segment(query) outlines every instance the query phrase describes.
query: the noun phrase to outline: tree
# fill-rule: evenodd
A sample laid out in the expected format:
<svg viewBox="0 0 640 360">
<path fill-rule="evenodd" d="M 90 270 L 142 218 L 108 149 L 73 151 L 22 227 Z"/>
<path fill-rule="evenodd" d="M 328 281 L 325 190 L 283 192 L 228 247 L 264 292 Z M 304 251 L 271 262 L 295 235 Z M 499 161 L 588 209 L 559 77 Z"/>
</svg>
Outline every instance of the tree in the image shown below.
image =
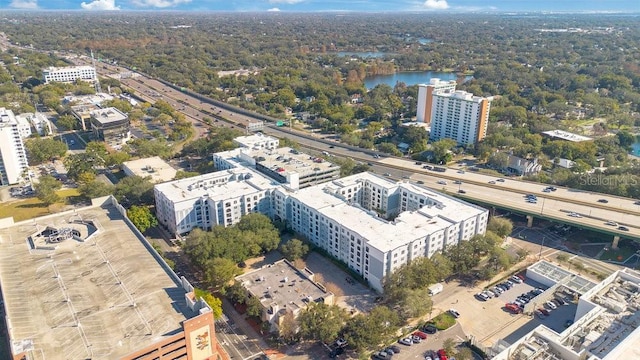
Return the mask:
<svg viewBox="0 0 640 360">
<path fill-rule="evenodd" d="M 244 287 L 240 282 L 236 282 L 231 286 L 226 288 L 225 294 L 228 299 L 235 303 L 244 304 L 247 299 L 247 291 Z"/>
<path fill-rule="evenodd" d="M 116 185 L 114 194 L 119 202 L 127 206 L 136 205 L 152 205 L 154 201 L 153 187 L 153 183 L 150 182 L 148 178 L 144 178 L 139 176 L 128 176 L 119 181 Z"/>
<path fill-rule="evenodd" d="M 56 122 L 57 127 L 63 130 L 71 130 L 75 129 L 75 128 L 78 123 L 78 121 L 74 116 L 70 115 L 63 115 L 59 117 L 58 118 Z"/>
<path fill-rule="evenodd" d="M 78 188 L 78 190 L 82 196 L 88 199 L 92 199 L 113 194 L 115 188 L 114 186 L 98 180 L 93 180 L 93 181 L 81 184 Z"/>
<path fill-rule="evenodd" d="M 487 225 L 487 231 L 490 231 L 502 238 L 504 238 L 512 233 L 513 229 L 513 223 L 507 218 L 500 218 L 493 216 L 495 217 L 491 217 Z"/>
<path fill-rule="evenodd" d="M 280 237 L 278 231 L 271 221 L 266 215 L 258 213 L 252 213 L 242 217 L 237 225 L 238 229 L 244 232 L 252 232 L 257 238 L 257 242 L 263 252 L 268 252 L 276 249 L 280 241 Z"/>
<path fill-rule="evenodd" d="M 109 167 L 122 165 L 122 163 L 130 160 L 131 156 L 129 153 L 122 151 L 116 151 L 106 155 L 104 159 L 105 161 L 105 166 Z"/>
<path fill-rule="evenodd" d="M 49 138 L 34 138 L 25 140 L 25 145 L 30 165 L 37 165 L 47 161 L 51 161 L 57 158 L 63 157 L 66 153 L 68 149 L 67 145 L 63 142 Z"/>
<path fill-rule="evenodd" d="M 197 172 L 192 172 L 188 171 L 178 170 L 176 173 L 174 180 L 182 179 L 197 176 L 201 174 Z"/>
<path fill-rule="evenodd" d="M 127 216 L 140 232 L 144 232 L 148 229 L 158 224 L 155 216 L 151 213 L 150 209 L 146 206 L 138 206 L 134 205 L 129 209 L 127 211 Z"/>
<path fill-rule="evenodd" d="M 204 269 L 204 279 L 210 288 L 217 290 L 224 289 L 232 279 L 240 273 L 239 269 L 236 264 L 236 263 L 231 260 L 222 258 L 215 258 L 208 261 Z"/>
<path fill-rule="evenodd" d="M 52 176 L 48 175 L 44 175 L 39 178 L 39 182 L 35 184 L 34 188 L 37 198 L 43 202 L 47 206 L 55 203 L 59 201 L 60 199 L 56 192 L 58 190 L 62 187 L 62 184 L 56 179 Z"/>
<path fill-rule="evenodd" d="M 431 311 L 433 303 L 431 297 L 425 295 L 426 289 L 422 288 L 420 289 L 403 289 L 404 294 L 401 299 L 400 306 L 403 318 L 407 319 L 412 318 L 417 318 L 429 313 Z"/>
<path fill-rule="evenodd" d="M 280 246 L 279 250 L 284 256 L 288 261 L 293 261 L 299 258 L 303 258 L 309 250 L 309 246 L 298 239 L 292 239 L 285 243 Z"/>
<path fill-rule="evenodd" d="M 471 349 L 467 347 L 461 347 L 455 356 L 455 359 L 460 360 L 473 360 L 474 358 L 473 353 Z"/>
<path fill-rule="evenodd" d="M 297 320 L 295 316 L 292 311 L 287 311 L 280 320 L 279 329 L 279 333 L 280 337 L 282 337 L 285 342 L 291 342 L 295 340 L 298 336 L 299 325 Z"/>
<path fill-rule="evenodd" d="M 431 144 L 431 147 L 434 154 L 435 163 L 441 164 L 439 163 L 445 164 L 449 161 L 451 157 L 450 152 L 451 149 L 456 146 L 456 141 L 448 138 L 444 138 L 436 141 Z"/>
<path fill-rule="evenodd" d="M 324 303 L 314 303 L 310 304 L 307 308 L 302 311 L 298 317 L 298 321 L 300 326 L 300 333 L 305 339 L 312 340 L 318 340 L 328 344 L 336 338 L 343 327 L 348 316 L 344 309 L 336 305 L 328 305 Z"/>
<path fill-rule="evenodd" d="M 509 162 L 509 155 L 503 152 L 496 152 L 489 156 L 488 162 L 487 163 L 496 169 L 504 169 L 508 166 Z"/>
<path fill-rule="evenodd" d="M 379 345 L 389 337 L 395 333 L 400 323 L 400 318 L 398 313 L 384 306 L 376 306 L 367 315 L 359 314 L 350 319 L 345 329 L 345 338 L 356 350 L 361 351 L 375 347 Z"/>
<path fill-rule="evenodd" d="M 452 354 L 454 354 L 455 346 L 456 348 L 456 343 L 454 339 L 452 338 L 446 338 L 443 342 L 443 348 L 445 351 L 447 355 Z"/>
<path fill-rule="evenodd" d="M 262 305 L 260 301 L 257 297 L 253 296 L 247 299 L 246 304 L 247 305 L 246 310 L 246 314 L 250 316 L 259 317 L 262 313 L 263 309 Z"/>
<path fill-rule="evenodd" d="M 194 288 L 194 293 L 196 298 L 200 298 L 207 303 L 207 305 L 211 308 L 214 318 L 219 319 L 222 315 L 223 312 L 222 307 L 222 302 L 220 298 L 214 296 L 210 293 L 202 289 Z"/>
</svg>

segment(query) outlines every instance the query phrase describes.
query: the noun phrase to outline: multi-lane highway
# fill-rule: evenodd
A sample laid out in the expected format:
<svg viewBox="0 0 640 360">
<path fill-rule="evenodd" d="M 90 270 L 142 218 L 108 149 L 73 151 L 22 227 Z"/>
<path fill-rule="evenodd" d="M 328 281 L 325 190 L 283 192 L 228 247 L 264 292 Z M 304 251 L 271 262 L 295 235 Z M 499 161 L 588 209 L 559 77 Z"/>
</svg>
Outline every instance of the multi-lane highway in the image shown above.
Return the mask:
<svg viewBox="0 0 640 360">
<path fill-rule="evenodd" d="M 496 177 L 468 171 L 460 171 L 450 168 L 445 172 L 435 172 L 426 170 L 412 161 L 400 158 L 390 157 L 373 158 L 373 151 L 355 148 L 311 134 L 270 126 L 264 132 L 277 137 L 287 137 L 299 143 L 302 147 L 320 152 L 325 151 L 337 156 L 343 156 L 371 164 L 385 173 L 394 173 L 400 178 L 412 176 L 412 180 L 424 182 L 424 185 L 454 193 L 459 196 L 489 205 L 518 211 L 523 214 L 546 218 L 596 230 L 611 234 L 640 239 L 640 206 L 637 200 L 570 189 L 561 188 L 553 192 L 543 192 L 545 185 L 509 179 L 500 182 Z M 121 83 L 135 90 L 136 95 L 152 103 L 157 99 L 163 99 L 185 114 L 187 119 L 193 122 L 200 136 L 206 134 L 209 126 L 204 124 L 202 120 L 206 116 L 214 120 L 211 126 L 244 128 L 248 123 L 259 121 L 255 118 L 217 106 L 215 102 L 203 101 L 185 92 L 180 91 L 159 81 L 134 72 L 134 76 L 120 79 Z M 103 76 L 119 77 L 117 74 L 131 71 L 113 65 L 101 63 L 97 67 L 97 71 Z M 538 195 L 538 202 L 533 204 L 526 202 L 524 198 L 525 193 Z M 79 58 L 77 62 L 87 64 L 88 58 Z M 607 221 L 617 222 L 617 226 L 605 225 Z M 437 181 L 446 181 L 447 185 L 438 184 Z M 457 190 L 464 190 L 466 194 L 459 194 Z M 571 212 L 580 217 L 568 216 Z M 453 184 L 456 180 L 463 184 Z M 209 115 L 215 114 L 215 119 Z M 623 226 L 627 231 L 618 227 Z"/>
</svg>

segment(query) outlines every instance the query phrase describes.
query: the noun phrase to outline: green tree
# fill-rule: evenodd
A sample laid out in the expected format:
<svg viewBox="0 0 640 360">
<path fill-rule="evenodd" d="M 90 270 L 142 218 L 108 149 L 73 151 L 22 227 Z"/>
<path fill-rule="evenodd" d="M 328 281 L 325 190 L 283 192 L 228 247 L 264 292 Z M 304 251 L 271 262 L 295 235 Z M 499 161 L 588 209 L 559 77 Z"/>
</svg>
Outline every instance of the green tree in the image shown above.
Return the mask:
<svg viewBox="0 0 640 360">
<path fill-rule="evenodd" d="M 144 178 L 139 176 L 128 176 L 119 181 L 116 185 L 114 194 L 119 202 L 125 206 L 138 205 L 153 205 L 154 200 L 153 185 L 148 178 Z"/>
<path fill-rule="evenodd" d="M 280 336 L 284 341 L 288 343 L 293 341 L 298 338 L 298 332 L 299 326 L 298 321 L 292 311 L 287 311 L 280 320 L 279 331 Z"/>
<path fill-rule="evenodd" d="M 390 336 L 394 335 L 401 323 L 398 313 L 384 306 L 376 306 L 367 315 L 359 314 L 350 319 L 345 328 L 345 338 L 349 343 L 353 347 L 358 351 L 362 351 L 376 347 L 388 340 Z"/>
<path fill-rule="evenodd" d="M 328 305 L 324 303 L 316 303 L 314 302 L 301 312 L 298 318 L 300 328 L 300 332 L 303 338 L 310 340 L 318 340 L 328 344 L 337 337 L 344 325 L 348 316 L 344 309 L 336 305 Z"/>
<path fill-rule="evenodd" d="M 248 298 L 247 291 L 244 287 L 240 282 L 236 282 L 231 286 L 227 287 L 225 295 L 228 299 L 235 303 L 244 304 Z"/>
<path fill-rule="evenodd" d="M 399 304 L 403 318 L 407 319 L 412 318 L 417 318 L 426 315 L 431 311 L 433 304 L 431 297 L 425 295 L 427 291 L 424 287 L 420 289 L 403 289 L 403 295 Z"/>
<path fill-rule="evenodd" d="M 503 152 L 496 152 L 489 156 L 488 162 L 487 163 L 496 169 L 506 169 L 508 165 L 509 161 L 509 155 Z"/>
<path fill-rule="evenodd" d="M 258 213 L 252 213 L 242 217 L 238 223 L 237 228 L 245 233 L 250 232 L 256 235 L 258 244 L 263 252 L 268 252 L 276 249 L 280 241 L 280 237 L 277 229 L 266 215 Z"/>
<path fill-rule="evenodd" d="M 496 217 L 494 216 L 489 219 L 487 226 L 487 231 L 490 231 L 502 238 L 504 238 L 512 233 L 513 229 L 513 225 L 512 221 L 507 218 L 501 217 Z"/>
<path fill-rule="evenodd" d="M 454 339 L 452 338 L 446 338 L 443 342 L 443 349 L 445 350 L 446 354 L 454 354 L 456 343 Z"/>
<path fill-rule="evenodd" d="M 37 198 L 41 201 L 47 206 L 55 203 L 59 201 L 60 199 L 56 192 L 58 190 L 62 187 L 62 184 L 56 179 L 52 176 L 48 175 L 44 175 L 39 178 L 39 182 L 34 185 L 34 188 Z"/>
<path fill-rule="evenodd" d="M 174 180 L 188 178 L 200 175 L 200 173 L 196 172 L 192 172 L 188 171 L 178 170 L 176 173 Z"/>
<path fill-rule="evenodd" d="M 396 156 L 401 156 L 403 152 L 400 152 L 395 144 L 388 142 L 383 142 L 378 145 L 378 150 L 382 152 L 390 154 Z"/>
<path fill-rule="evenodd" d="M 123 163 L 130 160 L 131 156 L 129 153 L 122 151 L 116 151 L 110 153 L 106 155 L 104 159 L 105 161 L 105 166 L 111 167 L 114 166 L 119 166 Z"/>
<path fill-rule="evenodd" d="M 88 199 L 92 199 L 113 194 L 115 187 L 102 181 L 97 180 L 93 180 L 93 181 L 81 184 L 78 188 L 78 190 L 82 196 Z"/>
<path fill-rule="evenodd" d="M 309 250 L 309 246 L 300 240 L 298 239 L 292 239 L 287 242 L 279 246 L 279 250 L 284 256 L 287 260 L 292 261 L 297 259 L 302 258 L 307 254 Z"/>
<path fill-rule="evenodd" d="M 64 160 L 64 164 L 67 169 L 67 176 L 77 181 L 83 173 L 84 174 L 89 173 L 95 176 L 96 172 L 96 168 L 104 165 L 103 159 L 92 156 L 92 154 L 88 152 L 74 154 L 67 156 Z"/>
<path fill-rule="evenodd" d="M 431 148 L 433 152 L 434 156 L 435 163 L 441 164 L 445 164 L 449 161 L 450 157 L 450 152 L 452 148 L 456 146 L 456 142 L 455 140 L 444 138 L 446 139 L 441 139 L 436 141 L 431 144 Z"/>
<path fill-rule="evenodd" d="M 234 277 L 240 274 L 240 270 L 237 266 L 236 263 L 231 260 L 222 258 L 215 258 L 208 260 L 204 270 L 204 278 L 206 282 L 212 289 L 219 290 L 225 288 Z"/>
<path fill-rule="evenodd" d="M 25 139 L 25 145 L 27 154 L 30 165 L 37 165 L 47 161 L 51 161 L 57 158 L 63 157 L 66 153 L 68 149 L 67 145 L 63 142 L 49 138 L 33 138 L 31 139 Z"/>
<path fill-rule="evenodd" d="M 246 304 L 247 305 L 246 310 L 246 314 L 250 316 L 259 317 L 261 316 L 263 309 L 263 307 L 260 301 L 257 297 L 253 296 L 247 299 Z"/>
<path fill-rule="evenodd" d="M 143 232 L 152 227 L 158 225 L 157 220 L 150 210 L 148 206 L 138 206 L 134 205 L 129 209 L 127 211 L 127 216 L 140 232 Z"/>
<path fill-rule="evenodd" d="M 78 121 L 74 116 L 70 115 L 63 115 L 57 118 L 56 124 L 59 129 L 66 130 L 71 130 L 75 129 L 78 123 Z"/>
</svg>

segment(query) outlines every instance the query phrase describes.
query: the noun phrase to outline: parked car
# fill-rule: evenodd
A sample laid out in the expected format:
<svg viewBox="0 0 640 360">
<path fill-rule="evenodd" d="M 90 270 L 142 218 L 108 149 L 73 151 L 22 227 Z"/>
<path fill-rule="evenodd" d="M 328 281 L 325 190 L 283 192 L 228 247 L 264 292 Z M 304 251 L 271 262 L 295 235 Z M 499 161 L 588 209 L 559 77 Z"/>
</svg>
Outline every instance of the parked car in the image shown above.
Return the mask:
<svg viewBox="0 0 640 360">
<path fill-rule="evenodd" d="M 538 309 L 534 311 L 535 315 L 539 317 L 537 318 L 543 319 L 547 316 L 539 309 Z"/>
<path fill-rule="evenodd" d="M 400 347 L 399 347 L 395 345 L 392 345 L 387 348 L 393 350 L 395 354 L 399 354 L 401 351 Z"/>
<path fill-rule="evenodd" d="M 545 315 L 545 316 L 549 316 L 550 314 L 550 313 L 547 309 L 543 308 L 541 308 L 537 309 Z"/>
<path fill-rule="evenodd" d="M 425 339 L 427 339 L 427 334 L 421 331 L 416 331 L 412 334 L 415 336 L 417 336 L 424 340 Z"/>
<path fill-rule="evenodd" d="M 412 342 L 416 344 L 421 343 L 422 339 L 419 337 L 415 335 L 412 335 L 411 338 Z"/>
<path fill-rule="evenodd" d="M 491 290 L 497 295 L 499 295 L 503 293 L 504 291 L 503 289 L 497 286 L 494 286 Z"/>
<path fill-rule="evenodd" d="M 439 349 L 441 350 L 438 350 L 437 354 L 439 358 L 439 360 L 448 360 L 446 352 L 444 349 Z"/>
<path fill-rule="evenodd" d="M 388 359 L 391 357 L 385 352 L 381 351 L 373 354 L 373 358 L 375 359 L 379 359 L 383 360 Z"/>
<path fill-rule="evenodd" d="M 563 299 L 560 297 L 556 297 L 555 300 L 561 305 L 567 305 L 567 302 Z"/>
<path fill-rule="evenodd" d="M 499 295 L 497 294 L 492 291 L 488 289 L 484 291 L 486 292 L 484 293 L 488 293 L 486 294 L 490 295 L 491 298 L 496 297 Z"/>
<path fill-rule="evenodd" d="M 407 346 L 411 346 L 413 343 L 411 339 L 409 338 L 403 338 L 398 340 L 399 343 Z"/>
<path fill-rule="evenodd" d="M 556 304 L 555 304 L 551 301 L 547 301 L 545 304 L 547 308 L 551 309 L 552 310 L 558 309 L 557 308 Z"/>
<path fill-rule="evenodd" d="M 511 277 L 510 276 L 510 280 L 517 283 L 523 283 L 523 280 L 519 277 L 515 275 Z"/>
<path fill-rule="evenodd" d="M 438 330 L 437 329 L 434 325 L 430 324 L 427 324 L 421 328 L 422 331 L 428 334 L 433 334 L 437 333 Z"/>
<path fill-rule="evenodd" d="M 342 338 L 340 338 L 335 341 L 335 345 L 339 347 L 344 347 L 348 344 L 346 340 Z"/>
<path fill-rule="evenodd" d="M 460 313 L 454 309 L 449 309 L 448 311 L 454 318 L 458 318 L 460 317 Z"/>
</svg>

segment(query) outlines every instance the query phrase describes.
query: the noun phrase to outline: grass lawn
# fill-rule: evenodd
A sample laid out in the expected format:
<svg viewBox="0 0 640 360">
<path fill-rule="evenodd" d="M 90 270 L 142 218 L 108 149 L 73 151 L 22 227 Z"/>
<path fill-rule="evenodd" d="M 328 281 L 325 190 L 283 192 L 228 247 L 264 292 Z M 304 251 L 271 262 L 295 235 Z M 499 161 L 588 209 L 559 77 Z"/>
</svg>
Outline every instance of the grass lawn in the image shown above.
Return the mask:
<svg viewBox="0 0 640 360">
<path fill-rule="evenodd" d="M 455 325 L 456 320 L 455 319 L 450 313 L 446 312 L 442 313 L 435 317 L 430 321 L 428 323 L 432 324 L 439 330 L 445 330 Z"/>
<path fill-rule="evenodd" d="M 620 247 L 616 250 L 614 250 L 609 247 L 607 247 L 608 250 L 603 251 L 603 252 L 599 259 L 602 260 L 608 260 L 622 262 L 629 258 L 629 257 L 635 253 L 635 248 L 624 246 L 626 247 Z"/>
<path fill-rule="evenodd" d="M 13 217 L 16 222 L 25 220 L 49 214 L 51 213 L 48 207 L 45 205 L 38 199 L 34 197 L 20 201 L 4 204 L 0 208 L 0 218 Z M 81 197 L 77 189 L 64 189 L 57 192 L 61 198 L 61 202 L 51 205 L 52 209 L 57 207 L 76 203 L 80 201 Z"/>
</svg>

